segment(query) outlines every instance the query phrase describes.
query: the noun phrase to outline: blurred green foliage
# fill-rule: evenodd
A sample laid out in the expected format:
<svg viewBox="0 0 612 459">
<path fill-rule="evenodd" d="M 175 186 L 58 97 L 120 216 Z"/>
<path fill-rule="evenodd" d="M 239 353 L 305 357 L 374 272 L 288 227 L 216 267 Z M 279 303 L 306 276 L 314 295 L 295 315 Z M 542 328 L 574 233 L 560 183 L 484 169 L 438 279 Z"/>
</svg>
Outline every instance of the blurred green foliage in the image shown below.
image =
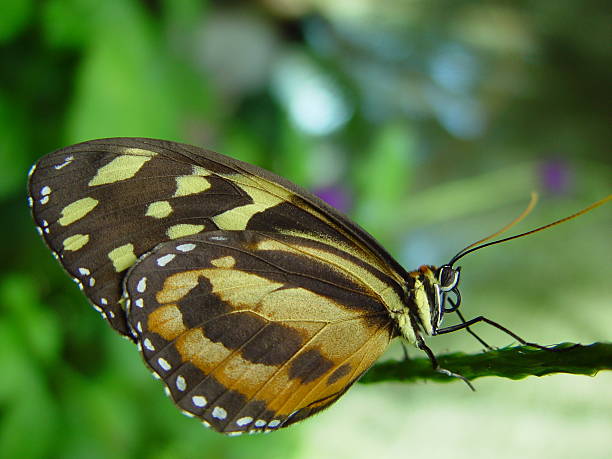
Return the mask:
<svg viewBox="0 0 612 459">
<path fill-rule="evenodd" d="M 182 141 L 213 149 L 261 165 L 315 191 L 326 189 L 347 197 L 345 209 L 389 248 L 406 267 L 446 261 L 459 248 L 504 224 L 535 188 L 546 198 L 532 219 L 532 226 L 559 218 L 610 192 L 610 5 L 606 2 L 527 1 L 360 1 L 272 0 L 219 2 L 195 0 L 46 0 L 3 0 L 0 4 L 0 203 L 1 209 L 0 338 L 0 457 L 122 458 L 232 457 L 355 457 L 386 456 L 416 439 L 409 436 L 434 411 L 440 416 L 459 405 L 467 420 L 481 399 L 500 408 L 489 439 L 509 430 L 512 408 L 529 412 L 536 396 L 547 417 L 538 420 L 537 438 L 572 436 L 573 445 L 529 443 L 527 448 L 490 449 L 499 457 L 538 457 L 538 450 L 561 457 L 606 457 L 612 447 L 608 436 L 594 433 L 611 430 L 610 401 L 594 396 L 596 380 L 575 378 L 568 387 L 547 378 L 547 387 L 564 387 L 563 401 L 549 388 L 538 392 L 524 380 L 497 393 L 490 384 L 467 406 L 449 385 L 447 398 L 428 386 L 407 387 L 377 420 L 387 423 L 360 436 L 359 414 L 370 415 L 374 401 L 352 411 L 349 394 L 326 415 L 272 436 L 226 439 L 179 415 L 144 368 L 134 347 L 109 330 L 57 265 L 36 234 L 24 202 L 28 166 L 45 153 L 68 144 L 99 137 L 145 136 Z M 488 314 L 539 343 L 610 339 L 609 237 L 610 209 L 604 208 L 564 227 L 464 260 L 464 311 Z M 460 336 L 431 340 L 435 349 L 473 350 L 473 344 Z M 487 428 L 460 418 L 456 423 L 463 439 Z M 417 456 L 420 444 L 439 443 L 437 424 L 411 446 Z M 503 344 L 499 335 L 483 330 L 486 340 Z M 467 445 L 463 454 L 475 457 L 477 453 Z M 337 419 L 329 429 L 325 419 Z"/>
</svg>

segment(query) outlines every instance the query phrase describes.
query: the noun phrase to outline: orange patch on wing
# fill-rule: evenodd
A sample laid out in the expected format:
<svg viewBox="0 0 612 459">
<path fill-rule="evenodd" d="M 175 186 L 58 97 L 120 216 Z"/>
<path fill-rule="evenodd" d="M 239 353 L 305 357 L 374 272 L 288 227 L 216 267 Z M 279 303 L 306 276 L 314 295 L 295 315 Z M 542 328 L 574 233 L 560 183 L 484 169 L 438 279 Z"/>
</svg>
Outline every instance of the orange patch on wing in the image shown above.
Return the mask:
<svg viewBox="0 0 612 459">
<path fill-rule="evenodd" d="M 179 308 L 176 304 L 169 304 L 160 307 L 151 313 L 148 318 L 148 329 L 153 332 L 156 333 L 168 341 L 172 341 L 184 332 L 185 332 L 186 328 L 182 320 L 182 314 Z"/>
<path fill-rule="evenodd" d="M 279 416 L 288 415 L 295 411 L 309 406 L 334 395 L 350 384 L 373 364 L 386 348 L 390 339 L 390 332 L 386 330 L 379 330 L 372 333 L 369 338 L 353 349 L 345 349 L 346 353 L 342 356 L 336 354 L 336 358 L 332 359 L 335 365 L 316 379 L 306 384 L 299 379 L 289 379 L 289 364 L 267 383 L 264 389 L 258 394 L 257 398 L 267 400 L 268 409 L 275 411 Z M 343 375 L 329 385 L 329 378 L 341 365 L 350 365 L 351 371 Z"/>
</svg>

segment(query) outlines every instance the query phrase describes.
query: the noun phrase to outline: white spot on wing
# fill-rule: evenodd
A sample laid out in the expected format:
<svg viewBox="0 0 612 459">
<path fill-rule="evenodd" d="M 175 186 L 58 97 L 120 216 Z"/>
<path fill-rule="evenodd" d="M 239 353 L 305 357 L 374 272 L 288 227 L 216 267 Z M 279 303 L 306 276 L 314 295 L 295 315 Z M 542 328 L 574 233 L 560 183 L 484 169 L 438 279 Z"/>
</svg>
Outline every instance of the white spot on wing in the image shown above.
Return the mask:
<svg viewBox="0 0 612 459">
<path fill-rule="evenodd" d="M 187 387 L 186 382 L 183 376 L 179 375 L 176 380 L 176 386 L 179 391 L 185 391 L 186 387 Z"/>
<path fill-rule="evenodd" d="M 144 347 L 149 350 L 152 351 L 156 350 L 155 349 L 154 345 L 152 343 L 149 338 L 146 338 L 144 341 Z"/>
<path fill-rule="evenodd" d="M 268 423 L 268 427 L 273 428 L 278 426 L 282 422 L 279 420 L 273 420 Z"/>
<path fill-rule="evenodd" d="M 140 298 L 135 301 L 135 305 L 140 308 L 143 308 L 144 304 L 143 300 L 144 299 Z"/>
<path fill-rule="evenodd" d="M 109 304 L 108 303 L 107 299 L 105 298 L 101 298 L 100 300 L 100 304 L 105 305 Z"/>
<path fill-rule="evenodd" d="M 158 358 L 158 363 L 162 369 L 163 369 L 166 371 L 170 370 L 172 368 L 170 364 L 163 358 Z"/>
<path fill-rule="evenodd" d="M 207 402 L 207 400 L 204 396 L 198 395 L 192 397 L 192 401 L 194 405 L 198 407 L 202 407 L 206 406 Z"/>
<path fill-rule="evenodd" d="M 73 161 L 74 157 L 72 156 L 73 155 L 66 157 L 63 163 L 54 166 L 55 170 L 59 170 L 68 165 Z"/>
<path fill-rule="evenodd" d="M 32 165 L 28 172 L 28 178 L 30 178 L 32 176 L 36 169 L 36 164 Z"/>
<path fill-rule="evenodd" d="M 81 267 L 81 268 L 78 269 L 79 273 L 83 275 L 90 275 L 90 273 L 89 269 Z"/>
<path fill-rule="evenodd" d="M 46 196 L 51 194 L 51 189 L 49 186 L 46 186 L 42 187 L 40 192 L 41 196 Z"/>
<path fill-rule="evenodd" d="M 217 406 L 215 406 L 212 412 L 212 417 L 213 417 L 217 419 L 224 420 L 227 416 L 227 412 L 224 408 Z"/>
<path fill-rule="evenodd" d="M 147 279 L 148 278 L 144 277 L 140 279 L 137 285 L 137 291 L 141 293 L 143 293 L 146 289 L 146 285 Z"/>
<path fill-rule="evenodd" d="M 49 201 L 49 196 L 47 196 L 49 195 L 45 196 L 41 199 L 40 200 L 40 204 L 44 205 L 48 203 Z"/>
<path fill-rule="evenodd" d="M 186 243 L 188 244 L 183 244 L 176 246 L 176 250 L 183 252 L 188 252 L 192 250 L 196 247 L 196 245 L 191 243 Z"/>
<path fill-rule="evenodd" d="M 253 421 L 253 418 L 249 416 L 244 417 L 240 418 L 235 423 L 240 426 L 245 426 L 249 424 Z"/>
<path fill-rule="evenodd" d="M 157 265 L 161 267 L 165 266 L 167 264 L 174 259 L 176 255 L 172 254 L 167 254 L 157 259 Z"/>
<path fill-rule="evenodd" d="M 227 237 L 223 236 L 211 236 L 207 239 L 214 241 L 226 241 L 228 240 Z"/>
<path fill-rule="evenodd" d="M 142 325 L 140 321 L 138 322 L 136 327 L 139 333 L 142 333 Z"/>
<path fill-rule="evenodd" d="M 266 421 L 261 419 L 257 419 L 259 420 L 255 421 L 255 427 L 262 427 L 266 425 Z"/>
<path fill-rule="evenodd" d="M 89 280 L 89 286 L 92 287 L 94 286 L 96 281 L 95 282 L 95 278 L 91 277 Z"/>
</svg>

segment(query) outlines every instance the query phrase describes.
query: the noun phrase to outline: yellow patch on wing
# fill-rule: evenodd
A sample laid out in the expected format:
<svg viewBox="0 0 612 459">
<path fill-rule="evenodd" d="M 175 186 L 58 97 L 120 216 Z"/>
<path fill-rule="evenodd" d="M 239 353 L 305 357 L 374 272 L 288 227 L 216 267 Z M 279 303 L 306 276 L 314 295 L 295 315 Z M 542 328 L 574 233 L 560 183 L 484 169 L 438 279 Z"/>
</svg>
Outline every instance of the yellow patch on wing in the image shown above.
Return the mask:
<svg viewBox="0 0 612 459">
<path fill-rule="evenodd" d="M 159 219 L 164 218 L 171 214 L 173 210 L 169 202 L 167 201 L 157 201 L 149 204 L 146 211 L 145 216 L 151 217 Z"/>
<path fill-rule="evenodd" d="M 285 321 L 303 321 L 314 320 L 322 322 L 334 322 L 348 319 L 355 314 L 347 309 L 341 304 L 327 297 L 323 296 L 304 288 L 298 287 L 296 288 L 288 288 L 274 291 L 267 295 L 255 310 L 266 317 L 272 320 Z"/>
<path fill-rule="evenodd" d="M 216 267 L 219 268 L 233 268 L 236 262 L 235 258 L 231 256 L 224 256 L 226 257 L 222 257 L 215 259 L 211 260 L 211 264 Z"/>
<path fill-rule="evenodd" d="M 89 234 L 76 234 L 66 238 L 63 242 L 63 247 L 65 251 L 76 251 L 80 249 L 88 243 L 90 238 Z"/>
<path fill-rule="evenodd" d="M 87 197 L 73 202 L 62 209 L 61 216 L 58 221 L 59 224 L 63 226 L 67 226 L 84 217 L 96 207 L 99 203 L 99 201 L 90 197 Z"/>
<path fill-rule="evenodd" d="M 131 266 L 136 262 L 137 258 L 134 252 L 134 248 L 133 244 L 129 243 L 122 246 L 116 248 L 110 251 L 107 255 L 111 261 L 116 272 L 121 272 L 125 270 Z"/>
<path fill-rule="evenodd" d="M 166 232 L 167 236 L 171 239 L 176 239 L 187 236 L 199 233 L 206 227 L 200 224 L 178 224 L 172 226 L 168 228 Z"/>
<path fill-rule="evenodd" d="M 273 207 L 283 202 L 290 200 L 292 195 L 289 191 L 276 185 L 254 176 L 234 175 L 224 175 L 224 177 L 236 184 L 241 189 L 253 200 L 253 203 L 236 207 L 214 217 L 212 219 L 218 227 L 227 230 L 244 230 L 252 217 L 257 214 Z"/>
<path fill-rule="evenodd" d="M 135 176 L 142 166 L 157 154 L 151 151 L 135 148 L 126 148 L 121 156 L 118 156 L 109 163 L 99 169 L 93 179 L 89 182 L 88 186 L 96 186 L 113 183 L 129 179 Z"/>
<path fill-rule="evenodd" d="M 282 283 L 275 282 L 260 276 L 238 270 L 231 270 L 205 269 L 200 271 L 201 275 L 207 278 L 212 286 L 212 293 L 217 295 L 220 299 L 236 309 L 247 308 L 259 312 L 259 304 L 273 291 L 283 287 Z"/>
<path fill-rule="evenodd" d="M 197 286 L 199 282 L 200 270 L 192 270 L 177 273 L 167 277 L 161 290 L 156 293 L 156 299 L 159 304 L 173 303 L 178 301 L 188 294 L 191 290 Z"/>
<path fill-rule="evenodd" d="M 254 203 L 236 207 L 211 218 L 217 226 L 225 230 L 244 230 L 252 217 L 256 214 L 262 212 L 283 202 L 283 200 L 271 195 L 265 191 L 245 185 L 238 185 L 242 189 L 253 199 Z"/>
<path fill-rule="evenodd" d="M 201 176 L 196 176 L 191 175 L 187 176 L 182 176 L 176 177 L 176 190 L 173 197 L 178 197 L 191 195 L 200 193 L 205 191 L 212 187 L 211 186 L 210 182 L 205 178 Z"/>
<path fill-rule="evenodd" d="M 153 332 L 158 334 L 166 340 L 171 341 L 175 339 L 187 330 L 182 319 L 182 314 L 179 308 L 176 304 L 169 304 L 160 307 L 151 313 L 148 318 L 148 329 Z"/>
</svg>

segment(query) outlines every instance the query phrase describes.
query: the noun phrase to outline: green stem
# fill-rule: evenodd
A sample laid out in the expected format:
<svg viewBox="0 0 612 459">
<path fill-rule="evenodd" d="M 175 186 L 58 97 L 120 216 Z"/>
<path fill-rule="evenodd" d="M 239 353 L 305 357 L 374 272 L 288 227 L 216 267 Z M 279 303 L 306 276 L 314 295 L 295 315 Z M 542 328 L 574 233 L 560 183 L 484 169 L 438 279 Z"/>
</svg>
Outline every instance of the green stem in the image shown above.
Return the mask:
<svg viewBox="0 0 612 459">
<path fill-rule="evenodd" d="M 599 370 L 612 370 L 612 343 L 595 343 L 588 345 L 582 345 L 570 343 L 562 343 L 551 348 L 555 352 L 537 349 L 527 346 L 508 347 L 476 354 L 455 353 L 437 356 L 440 366 L 461 375 L 470 380 L 486 376 L 496 376 L 513 379 L 520 379 L 530 376 L 541 376 L 553 373 L 568 373 L 594 376 Z M 370 369 L 359 382 L 370 383 L 384 381 L 413 381 L 426 379 L 442 382 L 459 381 L 457 379 L 435 372 L 427 358 L 420 358 L 404 361 L 388 361 L 377 364 Z"/>
</svg>

